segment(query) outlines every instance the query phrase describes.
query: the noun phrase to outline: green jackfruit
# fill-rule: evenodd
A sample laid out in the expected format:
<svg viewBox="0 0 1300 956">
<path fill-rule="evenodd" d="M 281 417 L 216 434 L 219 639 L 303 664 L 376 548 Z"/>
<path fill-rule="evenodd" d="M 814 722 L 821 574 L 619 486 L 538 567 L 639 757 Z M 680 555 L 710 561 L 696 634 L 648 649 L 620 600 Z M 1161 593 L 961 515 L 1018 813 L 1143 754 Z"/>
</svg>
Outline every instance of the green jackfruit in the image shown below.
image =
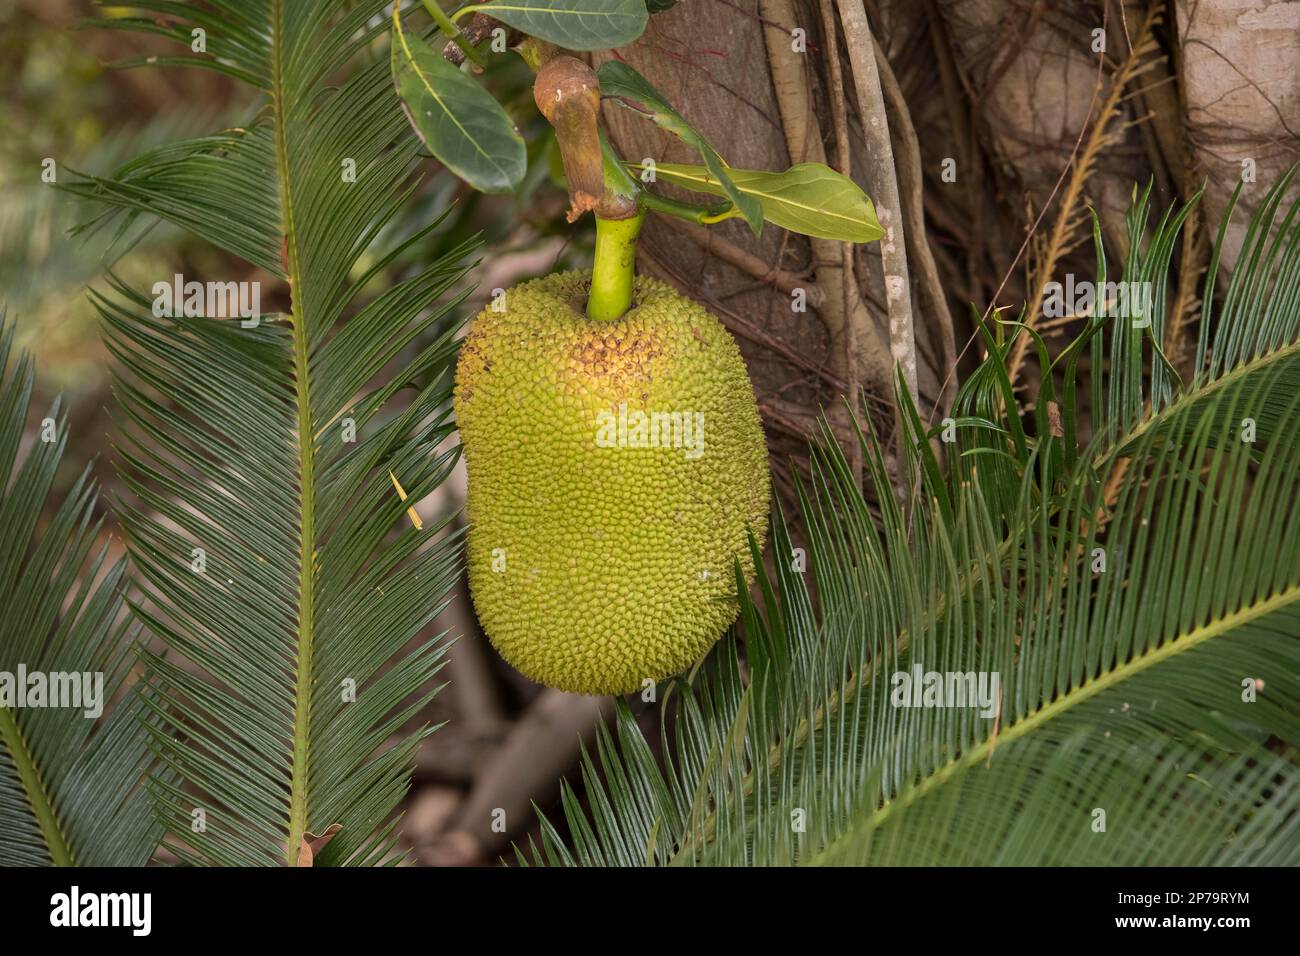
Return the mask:
<svg viewBox="0 0 1300 956">
<path fill-rule="evenodd" d="M 454 400 L 468 473 L 468 568 L 472 597 L 482 626 L 499 653 L 524 675 L 554 688 L 590 694 L 627 694 L 692 666 L 713 645 L 737 615 L 734 558 L 752 578 L 747 526 L 763 541 L 769 501 L 769 473 L 763 432 L 750 382 L 736 344 L 716 318 L 660 281 L 637 278 L 632 309 L 613 322 L 594 322 L 583 313 L 590 274 L 570 271 L 523 283 L 477 315 L 461 348 Z"/>
</svg>

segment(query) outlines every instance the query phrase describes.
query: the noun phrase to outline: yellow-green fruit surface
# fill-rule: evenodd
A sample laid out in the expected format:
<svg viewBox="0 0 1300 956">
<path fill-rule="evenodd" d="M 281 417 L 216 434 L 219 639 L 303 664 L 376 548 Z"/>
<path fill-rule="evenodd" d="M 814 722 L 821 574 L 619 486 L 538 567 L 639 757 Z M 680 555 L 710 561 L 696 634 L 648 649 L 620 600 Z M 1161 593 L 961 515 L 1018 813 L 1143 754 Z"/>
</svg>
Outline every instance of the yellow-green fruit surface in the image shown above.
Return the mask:
<svg viewBox="0 0 1300 956">
<path fill-rule="evenodd" d="M 768 456 L 753 392 L 737 345 L 715 317 L 659 280 L 636 279 L 633 307 L 615 322 L 592 322 L 583 311 L 590 274 L 571 271 L 524 283 L 504 294 L 504 308 L 489 306 L 475 318 L 461 350 L 454 399 L 468 473 L 468 568 L 473 601 L 483 629 L 503 657 L 526 676 L 551 687 L 588 694 L 622 694 L 683 671 L 701 658 L 737 616 L 734 558 L 753 576 L 746 527 L 763 541 L 769 504 Z"/>
</svg>

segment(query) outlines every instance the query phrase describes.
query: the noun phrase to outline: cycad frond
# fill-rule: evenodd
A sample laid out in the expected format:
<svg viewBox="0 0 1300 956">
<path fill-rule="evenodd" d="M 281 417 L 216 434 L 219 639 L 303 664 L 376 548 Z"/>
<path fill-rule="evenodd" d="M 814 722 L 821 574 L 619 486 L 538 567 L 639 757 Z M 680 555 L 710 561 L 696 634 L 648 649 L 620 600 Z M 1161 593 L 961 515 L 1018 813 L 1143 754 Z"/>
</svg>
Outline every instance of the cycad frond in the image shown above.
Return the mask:
<svg viewBox="0 0 1300 956">
<path fill-rule="evenodd" d="M 38 529 L 66 443 L 66 419 L 55 404 L 42 422 L 42 437 L 21 453 L 34 376 L 29 356 L 12 356 L 14 328 L 0 311 L 0 543 L 0 866 L 43 865 L 132 866 L 147 862 L 161 836 L 143 785 L 150 763 L 139 695 L 131 688 L 114 705 L 132 665 L 131 627 L 123 612 L 123 561 L 106 567 L 106 548 L 93 552 L 99 524 L 94 518 L 95 490 L 88 470 L 82 473 L 45 528 Z"/>
<path fill-rule="evenodd" d="M 1300 518 L 1292 504 L 1300 494 L 1300 380 L 1295 291 L 1300 261 L 1295 205 L 1270 237 L 1277 203 L 1257 216 L 1253 233 L 1266 254 L 1243 257 L 1233 284 L 1243 305 L 1211 331 L 1194 380 L 1182 388 L 1139 385 L 1143 355 L 1126 349 L 1160 339 L 1110 321 L 1106 339 L 1122 338 L 1110 374 L 1127 380 L 1096 404 L 1101 420 L 1089 445 L 1076 447 L 1077 421 L 1052 422 L 1073 400 L 1054 396 L 1047 373 L 1036 434 L 1020 428 L 999 342 L 964 389 L 959 448 L 948 476 L 941 473 L 913 410 L 911 432 L 924 489 L 906 512 L 894 506 L 880 446 L 869 435 L 862 450 L 883 511 L 875 521 L 837 447 L 813 454 L 813 484 L 800 501 L 807 542 L 790 542 L 784 521 L 773 528 L 774 578 L 759 575 L 760 603 L 742 602 L 746 661 L 724 641 L 694 678 L 674 683 L 661 772 L 627 707 L 584 765 L 591 811 L 564 792 L 571 846 L 547 824 L 536 856 L 550 863 L 1227 864 L 1300 862 L 1300 771 L 1294 755 L 1300 736 Z M 1168 216 L 1136 267 L 1153 275 L 1171 235 Z M 907 681 L 916 669 L 944 677 L 939 695 L 917 699 Z M 805 548 L 817 602 L 801 571 L 794 545 Z"/>
<path fill-rule="evenodd" d="M 256 322 L 153 313 L 149 299 L 119 283 L 98 299 L 109 347 L 119 364 L 115 385 L 126 417 L 122 476 L 137 500 L 118 508 L 143 584 L 137 614 L 168 651 L 147 657 L 160 719 L 157 752 L 179 781 L 157 783 L 156 796 L 182 859 L 222 864 L 296 864 L 305 836 L 343 828 L 315 857 L 315 864 L 376 863 L 392 848 L 390 816 L 404 793 L 420 731 L 380 749 L 431 698 L 444 644 L 440 637 L 409 646 L 442 607 L 458 567 L 446 525 L 413 529 L 388 474 L 418 500 L 447 476 L 457 453 L 437 451 L 451 431 L 447 400 L 455 349 L 452 288 L 464 275 L 464 246 L 365 302 L 370 280 L 438 223 L 386 250 L 373 248 L 408 194 L 418 149 L 390 85 L 387 58 L 363 56 L 386 25 L 380 0 L 344 6 L 299 0 L 230 0 L 198 7 L 155 1 L 135 5 L 171 17 L 165 28 L 145 19 L 133 25 L 188 41 L 193 27 L 206 29 L 210 53 L 195 60 L 259 87 L 266 101 L 248 127 L 152 151 L 109 178 L 84 180 L 74 189 L 120 210 L 166 219 L 286 281 L 292 302 L 289 314 L 260 316 Z"/>
</svg>

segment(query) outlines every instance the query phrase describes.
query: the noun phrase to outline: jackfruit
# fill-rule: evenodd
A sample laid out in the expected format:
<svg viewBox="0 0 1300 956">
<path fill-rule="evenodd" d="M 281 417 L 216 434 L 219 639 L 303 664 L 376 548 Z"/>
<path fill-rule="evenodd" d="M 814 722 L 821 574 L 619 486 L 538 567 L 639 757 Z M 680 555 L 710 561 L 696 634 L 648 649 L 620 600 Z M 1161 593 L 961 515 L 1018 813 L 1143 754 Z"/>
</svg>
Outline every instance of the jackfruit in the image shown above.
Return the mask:
<svg viewBox="0 0 1300 956">
<path fill-rule="evenodd" d="M 714 644 L 738 613 L 733 560 L 739 559 L 747 581 L 754 574 L 746 528 L 763 542 L 769 502 L 769 473 L 763 432 L 751 385 L 736 343 L 713 315 L 657 279 L 636 278 L 632 307 L 617 320 L 597 323 L 584 314 L 590 273 L 566 272 L 523 283 L 489 304 L 474 320 L 458 358 L 454 402 L 467 467 L 468 569 L 472 597 L 483 630 L 504 658 L 527 677 L 554 688 L 589 694 L 628 694 L 692 666 Z"/>
</svg>

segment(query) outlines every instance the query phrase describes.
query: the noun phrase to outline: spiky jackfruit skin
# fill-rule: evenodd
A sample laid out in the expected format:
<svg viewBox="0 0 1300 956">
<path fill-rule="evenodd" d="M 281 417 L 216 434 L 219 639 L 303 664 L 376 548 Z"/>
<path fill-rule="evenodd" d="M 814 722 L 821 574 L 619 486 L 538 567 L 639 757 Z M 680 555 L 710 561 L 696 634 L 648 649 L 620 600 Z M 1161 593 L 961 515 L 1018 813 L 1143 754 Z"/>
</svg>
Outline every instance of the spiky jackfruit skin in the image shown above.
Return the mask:
<svg viewBox="0 0 1300 956">
<path fill-rule="evenodd" d="M 489 306 L 476 317 L 462 346 L 453 398 L 467 465 L 468 567 L 472 597 L 483 629 L 503 657 L 524 674 L 553 688 L 589 694 L 622 694 L 680 672 L 699 660 L 735 618 L 738 608 L 732 559 L 740 558 L 747 581 L 753 573 L 746 528 L 762 543 L 770 500 L 767 454 L 754 394 L 736 343 L 715 317 L 659 280 L 637 278 L 632 309 L 613 322 L 593 322 L 583 312 L 590 274 L 571 271 L 524 283 L 506 293 L 502 312 Z M 677 430 L 678 448 L 660 421 L 660 447 L 639 447 L 636 412 L 704 415 L 702 453 L 685 446 L 698 436 Z M 620 439 L 617 423 L 624 402 L 629 429 Z"/>
</svg>

